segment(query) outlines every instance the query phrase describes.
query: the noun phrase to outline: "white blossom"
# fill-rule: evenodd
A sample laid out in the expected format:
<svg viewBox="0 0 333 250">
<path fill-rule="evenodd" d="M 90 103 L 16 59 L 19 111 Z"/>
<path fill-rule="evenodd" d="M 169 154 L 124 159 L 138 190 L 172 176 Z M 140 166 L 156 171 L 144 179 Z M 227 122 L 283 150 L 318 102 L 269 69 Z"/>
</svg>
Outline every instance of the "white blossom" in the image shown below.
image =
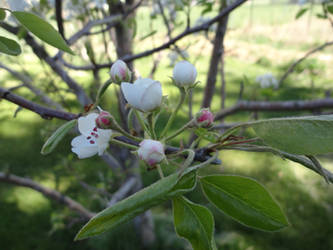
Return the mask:
<svg viewBox="0 0 333 250">
<path fill-rule="evenodd" d="M 72 151 L 77 154 L 79 159 L 87 158 L 92 156 L 98 153 L 98 155 L 102 155 L 109 145 L 109 141 L 112 134 L 112 130 L 108 129 L 100 129 L 96 127 L 95 121 L 98 116 L 98 113 L 92 113 L 84 117 L 80 117 L 78 120 L 78 128 L 81 135 L 74 138 L 71 143 Z"/>
<path fill-rule="evenodd" d="M 279 86 L 278 80 L 271 74 L 273 73 L 265 73 L 267 74 L 260 75 L 256 77 L 256 82 L 259 83 L 261 88 L 273 88 L 277 89 Z"/>
<path fill-rule="evenodd" d="M 161 83 L 148 78 L 141 79 L 137 79 L 134 83 L 122 82 L 121 84 L 121 88 L 128 103 L 135 108 L 145 112 L 151 111 L 155 109 L 161 105 L 162 97 L 162 92 Z"/>
</svg>

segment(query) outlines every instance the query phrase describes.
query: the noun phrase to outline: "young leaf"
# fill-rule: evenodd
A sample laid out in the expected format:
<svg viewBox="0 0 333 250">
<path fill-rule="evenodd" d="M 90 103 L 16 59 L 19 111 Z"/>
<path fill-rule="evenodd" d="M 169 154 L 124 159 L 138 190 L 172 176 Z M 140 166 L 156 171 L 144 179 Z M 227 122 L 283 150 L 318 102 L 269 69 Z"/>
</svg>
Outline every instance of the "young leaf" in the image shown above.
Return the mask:
<svg viewBox="0 0 333 250">
<path fill-rule="evenodd" d="M 61 35 L 54 29 L 52 25 L 51 25 L 41 18 L 31 13 L 20 11 L 13 11 L 12 13 L 15 17 L 24 27 L 43 41 L 59 49 L 74 55 L 73 51 L 71 50 L 63 39 Z"/>
<path fill-rule="evenodd" d="M 288 226 L 288 222 L 280 207 L 265 188 L 257 182 L 249 178 L 239 176 L 221 175 L 214 175 L 210 176 L 207 176 L 200 179 L 203 191 L 210 202 L 227 214 L 241 223 L 247 226 L 267 231 L 276 231 Z"/>
<path fill-rule="evenodd" d="M 0 52 L 10 55 L 16 56 L 20 54 L 21 53 L 21 49 L 19 44 L 15 41 L 11 39 L 9 39 L 5 37 L 0 36 Z"/>
<path fill-rule="evenodd" d="M 212 213 L 205 207 L 194 203 L 181 196 L 173 198 L 173 209 L 174 223 L 176 231 L 178 235 L 187 239 L 191 244 L 194 250 L 215 250 L 216 248 L 214 237 L 214 219 Z"/>
<path fill-rule="evenodd" d="M 41 154 L 45 155 L 51 153 L 55 148 L 58 144 L 70 130 L 74 127 L 75 127 L 77 120 L 72 120 L 64 124 L 55 131 L 48 139 L 44 144 L 41 151 Z"/>
<path fill-rule="evenodd" d="M 183 194 L 192 190 L 196 184 L 196 171 L 191 171 L 184 174 L 180 179 L 177 173 L 164 178 L 153 184 L 143 189 L 129 197 L 106 209 L 99 213 L 88 222 L 79 232 L 74 239 L 79 240 L 102 233 L 119 225 L 133 218 L 154 206 L 174 197 L 174 196 Z"/>
<path fill-rule="evenodd" d="M 308 9 L 309 8 L 304 8 L 300 9 L 297 13 L 295 17 L 295 19 L 299 19 L 301 16 L 305 14 Z"/>
<path fill-rule="evenodd" d="M 303 155 L 313 155 L 333 152 L 333 115 L 324 115 L 320 116 L 299 117 L 289 118 L 284 118 L 272 119 L 255 122 L 250 125 L 254 130 L 258 137 L 259 137 L 268 145 L 289 153 Z"/>
</svg>

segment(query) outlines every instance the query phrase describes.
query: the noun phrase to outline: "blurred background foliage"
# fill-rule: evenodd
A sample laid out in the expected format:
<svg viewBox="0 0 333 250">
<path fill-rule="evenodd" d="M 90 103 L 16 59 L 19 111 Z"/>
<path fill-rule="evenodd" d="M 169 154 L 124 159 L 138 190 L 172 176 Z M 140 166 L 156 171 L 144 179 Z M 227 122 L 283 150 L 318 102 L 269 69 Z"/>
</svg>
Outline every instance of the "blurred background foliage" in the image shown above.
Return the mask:
<svg viewBox="0 0 333 250">
<path fill-rule="evenodd" d="M 231 14 L 225 42 L 225 71 L 227 86 L 226 107 L 234 104 L 239 97 L 240 87 L 244 85 L 242 100 L 306 100 L 325 97 L 332 92 L 333 67 L 333 47 L 317 53 L 298 65 L 294 73 L 277 89 L 262 89 L 255 80 L 258 75 L 271 72 L 277 77 L 282 76 L 290 64 L 309 50 L 332 38 L 332 30 L 327 21 L 319 19 L 307 13 L 301 18 L 295 21 L 295 15 L 300 8 L 299 4 L 292 4 L 279 1 L 255 1 L 241 7 Z M 212 171 L 249 176 L 259 181 L 270 190 L 288 216 L 291 226 L 281 232 L 269 233 L 253 230 L 239 224 L 210 206 L 214 213 L 216 228 L 216 240 L 219 249 L 230 250 L 274 250 L 309 249 L 324 250 L 333 249 L 333 187 L 325 183 L 322 178 L 310 171 L 294 163 L 290 163 L 270 154 L 248 153 L 225 151 L 219 155 L 223 165 L 205 170 L 204 175 Z M 114 192 L 124 178 L 121 171 L 113 171 L 97 157 L 79 161 L 70 151 L 70 142 L 74 134 L 65 139 L 51 155 L 41 156 L 40 150 L 45 140 L 63 121 L 46 121 L 29 111 L 17 109 L 17 106 L 1 100 L 0 119 L 0 170 L 31 178 L 46 186 L 58 190 L 82 203 L 93 211 L 100 211 L 108 198 L 96 195 L 96 190 L 83 190 L 80 180 L 94 187 Z M 29 249 L 44 250 L 68 249 L 93 250 L 111 249 L 116 250 L 139 249 L 137 235 L 131 222 L 101 236 L 78 242 L 73 242 L 73 238 L 83 223 L 68 209 L 32 190 L 0 183 L 0 249 L 25 250 Z M 53 90 L 58 92 L 52 97 L 66 99 L 67 108 L 74 113 L 80 111 L 72 94 L 62 90 L 62 82 L 56 77 L 51 77 L 50 70 L 33 57 L 28 48 L 24 47 L 25 52 L 19 58 L 0 57 L 19 69 L 23 65 L 28 69 L 35 85 L 52 94 Z M 190 249 L 186 242 L 176 236 L 172 223 L 171 204 L 166 203 L 153 209 L 156 237 L 156 243 L 148 249 Z M 200 36 L 193 35 L 188 54 L 198 70 L 198 78 L 201 82 L 194 91 L 194 111 L 199 110 L 209 62 L 209 55 L 204 51 L 210 51 L 212 45 Z M 161 61 L 154 77 L 163 83 L 163 92 L 168 94 L 171 103 L 177 98 L 177 91 L 171 84 L 169 78 L 172 74 L 172 67 L 168 58 L 169 51 L 163 51 Z M 139 8 L 135 41 L 145 36 L 151 21 L 148 8 Z M 150 56 L 134 62 L 139 75 L 148 77 L 154 57 Z M 118 113 L 114 96 L 116 87 L 112 86 L 103 99 L 102 108 Z M 78 71 L 70 71 L 89 92 L 94 81 L 90 74 Z M 142 165 L 140 171 L 145 185 L 149 185 L 158 178 L 154 171 L 147 172 Z M 7 72 L 1 71 L 0 84 L 6 87 L 14 86 L 16 82 Z M 258 113 L 259 118 L 296 115 L 301 115 L 301 112 Z M 189 195 L 190 199 L 209 206 L 199 188 Z M 246 121 L 249 117 L 248 113 L 243 112 L 226 118 L 229 122 Z M 184 107 L 173 127 L 174 130 L 187 120 L 187 107 Z M 333 171 L 332 155 L 326 155 L 321 157 L 324 166 Z M 220 107 L 219 88 L 212 104 L 212 110 L 217 111 Z M 19 89 L 19 93 L 32 101 L 36 98 L 27 91 Z M 162 27 L 155 36 L 157 41 L 163 41 L 165 32 Z M 200 15 L 201 9 L 194 8 L 192 15 L 193 23 Z M 150 47 L 151 42 L 143 40 L 140 51 Z M 166 112 L 160 119 L 158 127 L 162 127 L 167 118 Z M 160 17 L 156 17 L 155 28 L 163 25 Z M 108 77 L 106 69 L 100 74 L 103 79 Z M 319 11 L 320 6 L 314 5 L 312 12 Z M 72 59 L 80 62 L 79 56 Z M 218 87 L 221 79 L 217 78 Z M 180 16 L 180 22 L 185 18 Z"/>
</svg>

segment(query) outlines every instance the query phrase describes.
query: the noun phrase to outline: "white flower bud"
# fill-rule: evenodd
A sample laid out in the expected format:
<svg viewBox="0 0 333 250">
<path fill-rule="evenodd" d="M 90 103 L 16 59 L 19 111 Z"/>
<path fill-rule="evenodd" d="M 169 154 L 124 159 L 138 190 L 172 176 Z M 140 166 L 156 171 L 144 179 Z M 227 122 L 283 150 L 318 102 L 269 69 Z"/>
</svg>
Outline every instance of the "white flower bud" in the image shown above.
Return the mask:
<svg viewBox="0 0 333 250">
<path fill-rule="evenodd" d="M 155 109 L 161 105 L 162 97 L 162 92 L 161 83 L 148 78 L 144 78 L 136 80 L 133 84 L 126 82 L 121 82 L 121 88 L 128 103 L 135 108 L 145 112 L 151 111 Z"/>
<path fill-rule="evenodd" d="M 137 152 L 138 152 L 139 158 L 144 161 L 149 165 L 152 166 L 162 161 L 165 157 L 163 144 L 161 142 L 149 139 L 145 139 L 139 144 L 140 146 Z"/>
<path fill-rule="evenodd" d="M 124 81 L 125 82 L 130 81 L 131 77 L 131 72 L 128 68 L 125 62 L 121 60 L 117 60 L 116 62 L 112 64 L 110 72 L 111 79 L 114 83 L 118 83 L 119 84 Z"/>
<path fill-rule="evenodd" d="M 179 61 L 175 66 L 173 70 L 173 78 L 176 84 L 177 85 L 182 87 L 194 85 L 196 81 L 197 73 L 196 68 L 192 64 L 187 61 Z"/>
</svg>

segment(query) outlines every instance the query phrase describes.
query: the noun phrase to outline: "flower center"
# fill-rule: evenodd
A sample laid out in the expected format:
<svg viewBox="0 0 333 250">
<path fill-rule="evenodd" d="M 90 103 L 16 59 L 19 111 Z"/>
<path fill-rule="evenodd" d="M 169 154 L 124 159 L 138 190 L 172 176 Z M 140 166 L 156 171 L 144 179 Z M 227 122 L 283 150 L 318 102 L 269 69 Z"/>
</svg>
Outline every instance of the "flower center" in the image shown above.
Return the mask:
<svg viewBox="0 0 333 250">
<path fill-rule="evenodd" d="M 85 138 L 89 141 L 90 144 L 94 144 L 97 142 L 95 141 L 98 137 L 97 127 L 94 127 L 93 132 L 92 132 L 89 134 L 92 135 Z"/>
</svg>

